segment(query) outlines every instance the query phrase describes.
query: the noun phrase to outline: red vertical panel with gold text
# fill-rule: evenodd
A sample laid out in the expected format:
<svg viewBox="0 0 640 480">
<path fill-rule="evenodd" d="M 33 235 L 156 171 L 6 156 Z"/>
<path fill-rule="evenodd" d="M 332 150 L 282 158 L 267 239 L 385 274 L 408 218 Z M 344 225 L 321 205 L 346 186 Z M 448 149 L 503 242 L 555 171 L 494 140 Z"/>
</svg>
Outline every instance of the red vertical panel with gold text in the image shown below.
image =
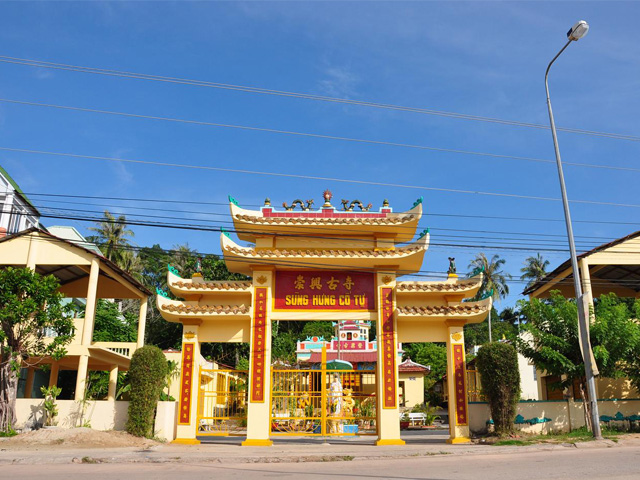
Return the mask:
<svg viewBox="0 0 640 480">
<path fill-rule="evenodd" d="M 383 408 L 397 408 L 396 381 L 396 363 L 395 340 L 394 318 L 393 295 L 393 289 L 385 287 L 381 289 L 382 323 L 381 340 L 383 364 L 382 362 L 382 376 L 384 391 Z"/>
<path fill-rule="evenodd" d="M 468 425 L 467 410 L 467 403 L 466 384 L 464 364 L 464 349 L 462 344 L 454 344 L 453 347 L 454 367 L 455 387 L 456 394 L 455 396 L 457 425 Z"/>
<path fill-rule="evenodd" d="M 180 393 L 180 403 L 179 424 L 190 424 L 190 417 L 191 395 L 193 384 L 194 343 L 183 343 L 182 362 L 181 388 Z"/>
<path fill-rule="evenodd" d="M 255 299 L 253 323 L 252 328 L 252 346 L 253 350 L 251 370 L 251 402 L 258 402 L 260 403 L 265 401 L 265 370 L 267 367 L 265 364 L 266 332 L 266 323 L 267 287 L 255 287 Z"/>
</svg>

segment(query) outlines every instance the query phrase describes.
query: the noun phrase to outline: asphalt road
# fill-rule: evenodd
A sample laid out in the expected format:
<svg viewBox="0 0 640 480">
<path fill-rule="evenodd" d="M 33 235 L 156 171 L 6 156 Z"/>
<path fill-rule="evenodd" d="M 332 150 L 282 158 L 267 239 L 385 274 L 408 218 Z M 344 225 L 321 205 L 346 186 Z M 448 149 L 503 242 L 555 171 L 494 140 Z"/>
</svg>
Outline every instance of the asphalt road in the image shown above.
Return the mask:
<svg viewBox="0 0 640 480">
<path fill-rule="evenodd" d="M 287 463 L 199 464 L 155 464 L 145 463 L 123 464 L 2 465 L 2 478 L 11 479 L 66 480 L 77 478 L 138 480 L 142 479 L 165 480 L 214 479 L 218 480 L 235 479 L 319 479 L 460 480 L 504 480 L 560 479 L 575 480 L 579 479 L 640 480 L 640 447 L 618 447 L 617 448 L 577 449 L 500 454 L 466 455 L 448 455 L 368 461 L 359 460 L 338 462 Z"/>
</svg>

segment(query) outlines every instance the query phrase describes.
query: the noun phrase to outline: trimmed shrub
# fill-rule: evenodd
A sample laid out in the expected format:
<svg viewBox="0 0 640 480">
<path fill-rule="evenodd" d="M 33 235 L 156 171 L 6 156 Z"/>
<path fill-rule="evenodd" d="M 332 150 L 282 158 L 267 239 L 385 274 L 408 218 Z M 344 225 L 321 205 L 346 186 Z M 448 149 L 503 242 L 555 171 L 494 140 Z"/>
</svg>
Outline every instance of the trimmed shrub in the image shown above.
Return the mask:
<svg viewBox="0 0 640 480">
<path fill-rule="evenodd" d="M 155 410 L 164 386 L 166 377 L 168 373 L 168 363 L 162 351 L 156 346 L 148 345 L 136 350 L 132 357 L 129 373 L 130 391 L 130 401 L 126 428 L 127 432 L 135 436 L 151 438 L 153 434 L 153 427 Z"/>
<path fill-rule="evenodd" d="M 521 391 L 520 386 L 520 376 L 516 349 L 511 344 L 494 342 L 485 345 L 479 350 L 476 361 L 481 380 L 482 392 L 488 401 L 496 433 L 500 435 L 511 432 L 513 428 L 513 424 Z"/>
</svg>

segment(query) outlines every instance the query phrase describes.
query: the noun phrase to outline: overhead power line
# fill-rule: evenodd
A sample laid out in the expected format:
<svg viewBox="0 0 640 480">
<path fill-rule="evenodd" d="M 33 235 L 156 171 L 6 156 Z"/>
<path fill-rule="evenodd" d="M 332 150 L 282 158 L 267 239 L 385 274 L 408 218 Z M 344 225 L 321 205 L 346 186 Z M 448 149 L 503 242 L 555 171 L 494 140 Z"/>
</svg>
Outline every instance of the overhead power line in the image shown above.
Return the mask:
<svg viewBox="0 0 640 480">
<path fill-rule="evenodd" d="M 477 250 L 497 250 L 529 252 L 559 252 L 563 254 L 567 253 L 568 249 L 549 246 L 542 246 L 524 245 L 520 246 L 500 245 L 494 245 L 483 243 L 458 243 L 430 241 L 429 246 L 438 246 L 452 248 L 461 248 L 465 249 L 470 248 Z M 212 225 L 190 224 L 182 223 L 178 225 L 159 221 L 153 221 L 135 220 L 127 219 L 126 224 L 134 226 L 141 226 L 181 230 L 214 232 L 219 233 L 225 231 L 238 234 L 247 233 L 259 233 L 248 230 L 237 230 L 233 228 L 224 228 L 220 226 Z M 53 218 L 86 222 L 99 223 L 109 223 L 122 224 L 116 220 L 111 221 L 101 217 L 79 214 L 66 214 L 47 213 L 40 215 L 44 218 Z M 326 240 L 328 237 L 321 235 L 312 235 L 307 233 L 301 234 L 287 233 L 280 236 L 286 236 L 322 240 Z M 636 253 L 628 250 L 625 250 L 620 253 Z"/>
<path fill-rule="evenodd" d="M 247 93 L 286 97 L 343 104 L 437 116 L 458 119 L 545 130 L 549 129 L 548 125 L 466 114 L 454 112 L 368 101 L 364 101 L 335 97 L 263 88 L 243 85 L 239 85 L 149 74 L 58 63 L 0 55 L 0 62 L 21 65 L 99 75 L 152 81 L 236 91 Z M 577 134 L 632 141 L 640 141 L 640 136 L 563 127 L 558 127 L 557 130 Z"/>
<path fill-rule="evenodd" d="M 300 268 L 334 269 L 344 267 L 342 264 L 322 263 L 310 263 L 302 261 L 294 261 L 267 259 L 243 259 L 237 258 L 234 262 L 254 265 L 258 263 L 287 268 L 295 267 Z M 211 256 L 221 259 L 220 253 L 209 253 L 197 251 L 186 251 L 178 249 L 168 249 L 153 247 L 142 247 L 130 244 L 112 246 L 112 250 L 119 251 L 126 251 L 139 253 L 144 251 L 159 252 L 171 255 L 194 257 L 195 256 Z M 630 280 L 618 279 L 610 281 L 606 279 L 600 279 L 594 278 L 591 282 L 592 286 L 609 285 L 614 284 L 631 288 L 636 288 L 640 287 L 640 280 Z M 442 279 L 448 278 L 447 272 L 422 269 L 407 276 L 411 277 Z M 530 284 L 529 280 L 521 280 L 520 275 L 505 273 L 509 278 L 506 283 L 513 283 Z M 563 285 L 572 286 L 573 280 L 565 278 L 553 283 L 554 285 L 563 286 Z M 378 270 L 374 268 L 359 267 L 351 270 L 362 272 L 372 272 Z M 64 242 L 69 241 L 55 236 L 54 241 Z M 36 238 L 33 240 L 46 242 L 50 239 L 42 238 Z"/>
<path fill-rule="evenodd" d="M 186 217 L 152 216 L 133 213 L 126 210 L 139 210 L 144 211 L 180 213 L 187 215 L 196 215 L 222 217 L 229 218 L 229 212 L 211 212 L 173 209 L 167 208 L 140 207 L 127 205 L 103 204 L 53 200 L 46 200 L 47 202 L 87 206 L 93 206 L 108 209 L 114 208 L 117 213 L 136 216 L 172 219 L 199 220 L 209 222 L 234 223 L 230 220 L 205 220 Z M 559 239 L 566 243 L 566 235 L 534 232 L 500 231 L 491 230 L 461 229 L 439 227 L 435 225 L 418 225 L 417 230 L 429 229 L 434 231 L 471 233 L 475 235 L 448 235 L 454 237 L 464 237 L 496 239 L 495 235 L 510 235 L 506 239 L 521 237 L 554 237 L 550 239 L 544 238 L 536 238 L 536 241 L 555 242 Z M 80 209 L 69 209 L 37 203 L 36 207 L 40 210 L 46 209 L 56 211 L 72 211 L 86 213 L 102 213 Z M 362 232 L 355 227 L 351 228 L 339 228 L 327 226 L 324 230 L 328 235 L 339 232 L 356 234 Z M 416 230 L 416 227 L 411 227 L 398 225 L 393 228 L 398 232 Z M 593 239 L 610 240 L 610 237 L 596 236 L 578 236 L 576 238 L 595 240 Z M 490 234 L 495 236 L 489 237 L 479 237 L 478 234 Z M 526 240 L 534 240 L 529 238 L 522 238 Z"/>
<path fill-rule="evenodd" d="M 163 199 L 115 197 L 84 195 L 58 194 L 30 192 L 24 192 L 28 196 L 34 196 L 62 198 L 74 198 L 95 199 L 134 202 L 168 203 L 179 204 L 212 205 L 228 206 L 230 202 L 189 201 L 178 199 Z M 529 217 L 520 217 L 489 215 L 454 214 L 428 211 L 423 214 L 426 217 L 446 217 L 476 219 L 490 219 L 520 221 L 549 222 L 558 222 L 565 223 L 564 219 L 557 218 Z M 572 223 L 604 224 L 640 226 L 640 221 L 636 222 L 626 222 L 595 220 L 591 219 L 587 220 L 572 219 Z M 262 207 L 264 204 L 242 204 L 248 207 Z M 562 234 L 561 237 L 566 237 L 566 234 Z M 535 235 L 547 235 L 537 233 Z M 591 236 L 588 238 L 597 238 Z"/>
<path fill-rule="evenodd" d="M 81 159 L 108 161 L 168 167 L 236 173 L 313 180 L 318 180 L 336 182 L 410 189 L 448 193 L 466 194 L 541 201 L 560 201 L 560 198 L 497 192 L 434 187 L 402 184 L 330 177 L 272 172 L 229 168 L 154 161 L 149 160 L 129 159 L 91 155 L 85 155 L 69 153 L 5 147 L 0 146 L 0 150 L 5 151 Z M 636 208 L 640 208 L 640 204 L 633 204 L 572 199 L 570 203 Z"/>
<path fill-rule="evenodd" d="M 0 102 L 14 104 L 58 109 L 70 111 L 127 117 L 131 118 L 173 122 L 195 125 L 263 132 L 331 140 L 405 148 L 486 157 L 500 159 L 525 161 L 543 163 L 555 164 L 555 160 L 531 157 L 518 156 L 486 152 L 481 152 L 396 142 L 348 137 L 278 129 L 270 128 L 194 120 L 171 117 L 158 116 L 71 106 L 19 100 L 0 98 Z M 563 162 L 563 165 L 579 167 L 602 169 L 630 172 L 640 172 L 640 168 L 572 162 Z"/>
</svg>

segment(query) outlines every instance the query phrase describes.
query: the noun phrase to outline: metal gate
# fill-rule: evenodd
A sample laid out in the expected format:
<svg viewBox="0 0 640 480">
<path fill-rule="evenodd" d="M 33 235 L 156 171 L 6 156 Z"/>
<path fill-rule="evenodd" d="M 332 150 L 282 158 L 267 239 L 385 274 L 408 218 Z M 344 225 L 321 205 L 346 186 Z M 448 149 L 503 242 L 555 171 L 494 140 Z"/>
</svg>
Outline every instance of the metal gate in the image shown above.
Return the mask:
<svg viewBox="0 0 640 480">
<path fill-rule="evenodd" d="M 307 435 L 330 436 L 357 435 L 377 435 L 376 388 L 376 372 L 372 370 L 329 370 L 324 368 L 320 370 L 272 370 L 271 415 L 271 435 Z"/>
<path fill-rule="evenodd" d="M 247 413 L 247 371 L 234 370 L 206 369 L 199 368 L 199 386 L 196 436 L 216 436 L 237 435 L 242 436 L 246 435 Z"/>
</svg>

